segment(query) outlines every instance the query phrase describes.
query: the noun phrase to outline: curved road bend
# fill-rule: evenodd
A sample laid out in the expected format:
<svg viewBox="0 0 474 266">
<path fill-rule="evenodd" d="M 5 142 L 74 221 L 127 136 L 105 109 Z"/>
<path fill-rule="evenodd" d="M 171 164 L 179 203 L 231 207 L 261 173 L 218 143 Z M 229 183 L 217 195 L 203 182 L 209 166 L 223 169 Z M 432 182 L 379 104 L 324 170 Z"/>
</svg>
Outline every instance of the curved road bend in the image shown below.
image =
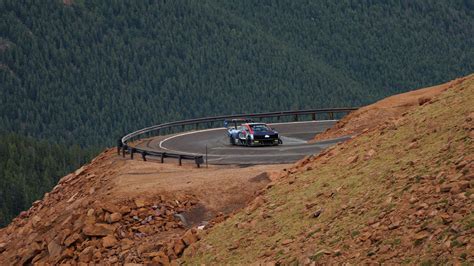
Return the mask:
<svg viewBox="0 0 474 266">
<path fill-rule="evenodd" d="M 334 125 L 336 121 L 332 120 L 328 121 L 312 121 L 268 124 L 278 131 L 284 144 L 277 146 L 251 147 L 235 146 L 230 145 L 225 128 L 218 128 L 187 132 L 151 139 L 138 145 L 141 148 L 159 151 L 190 154 L 197 155 L 205 155 L 206 145 L 208 149 L 208 162 L 211 164 L 236 164 L 243 165 L 293 163 L 307 155 L 316 154 L 327 147 L 349 138 L 350 137 L 344 137 L 336 139 L 309 144 L 307 142 L 315 137 L 315 135 Z"/>
</svg>

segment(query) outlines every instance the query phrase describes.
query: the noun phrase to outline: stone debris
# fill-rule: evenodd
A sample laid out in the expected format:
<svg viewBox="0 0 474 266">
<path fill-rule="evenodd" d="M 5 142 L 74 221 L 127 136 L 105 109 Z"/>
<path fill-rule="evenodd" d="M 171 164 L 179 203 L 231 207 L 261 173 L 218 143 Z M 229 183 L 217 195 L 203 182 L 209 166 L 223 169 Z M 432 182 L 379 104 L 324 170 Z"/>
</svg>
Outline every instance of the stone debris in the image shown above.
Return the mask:
<svg viewBox="0 0 474 266">
<path fill-rule="evenodd" d="M 104 180 L 110 172 L 99 164 L 107 157 L 106 152 L 89 164 L 62 178 L 56 187 L 41 200 L 34 202 L 29 210 L 22 212 L 7 228 L 0 230 L 0 265 L 35 264 L 75 264 L 79 263 L 98 264 L 104 263 L 117 264 L 157 264 L 168 265 L 182 255 L 185 249 L 199 240 L 198 230 L 194 228 L 187 229 L 181 220 L 176 218 L 176 214 L 183 214 L 198 203 L 192 196 L 179 195 L 174 198 L 157 195 L 133 199 L 124 198 L 113 202 L 99 198 Z M 228 216 L 222 216 L 222 220 Z"/>
</svg>

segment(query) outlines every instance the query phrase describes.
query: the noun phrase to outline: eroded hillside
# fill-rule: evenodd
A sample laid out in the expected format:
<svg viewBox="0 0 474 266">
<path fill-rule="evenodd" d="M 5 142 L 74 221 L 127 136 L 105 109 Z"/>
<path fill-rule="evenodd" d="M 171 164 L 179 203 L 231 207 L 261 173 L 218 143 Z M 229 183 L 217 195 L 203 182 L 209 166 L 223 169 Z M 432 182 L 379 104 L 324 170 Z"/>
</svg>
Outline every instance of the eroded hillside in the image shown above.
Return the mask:
<svg viewBox="0 0 474 266">
<path fill-rule="evenodd" d="M 114 150 L 106 150 L 89 164 L 62 178 L 54 189 L 41 200 L 36 201 L 28 211 L 22 212 L 8 227 L 0 229 L 0 265 L 19 265 L 33 263 L 55 264 L 60 263 L 159 263 L 166 264 L 179 257 L 188 245 L 198 240 L 196 226 L 202 228 L 223 220 L 235 210 L 243 207 L 254 197 L 254 193 L 264 187 L 271 181 L 272 171 L 280 170 L 285 165 L 267 166 L 257 166 L 244 168 L 222 167 L 197 168 L 191 164 L 179 167 L 175 161 L 163 164 L 151 161 L 132 160 L 118 156 Z"/>
<path fill-rule="evenodd" d="M 366 130 L 353 139 L 327 150 L 321 154 L 299 162 L 277 181 L 272 183 L 245 209 L 207 232 L 200 241 L 186 250 L 183 261 L 187 264 L 205 264 L 271 262 L 287 264 L 291 262 L 308 263 L 373 263 L 474 262 L 474 217 L 473 213 L 474 149 L 474 74 L 449 86 L 441 94 L 426 101 L 422 100 L 397 119 L 393 119 Z"/>
</svg>

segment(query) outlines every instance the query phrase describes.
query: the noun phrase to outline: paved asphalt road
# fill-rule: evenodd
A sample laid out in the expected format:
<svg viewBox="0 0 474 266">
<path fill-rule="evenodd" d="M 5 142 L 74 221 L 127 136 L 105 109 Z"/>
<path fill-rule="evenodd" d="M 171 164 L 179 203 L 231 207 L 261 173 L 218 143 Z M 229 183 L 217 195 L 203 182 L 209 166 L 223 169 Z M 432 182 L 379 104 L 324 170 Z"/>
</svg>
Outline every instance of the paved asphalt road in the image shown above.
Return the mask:
<svg viewBox="0 0 474 266">
<path fill-rule="evenodd" d="M 220 128 L 186 132 L 168 136 L 154 138 L 141 143 L 139 147 L 151 150 L 198 155 L 205 155 L 206 145 L 208 149 L 208 160 L 209 164 L 236 164 L 241 165 L 260 164 L 292 163 L 307 155 L 319 153 L 323 149 L 349 137 L 308 144 L 307 141 L 312 139 L 315 135 L 334 125 L 335 121 L 310 121 L 308 122 L 295 122 L 289 123 L 269 124 L 278 131 L 284 144 L 277 146 L 249 147 L 230 145 L 225 128 Z"/>
</svg>

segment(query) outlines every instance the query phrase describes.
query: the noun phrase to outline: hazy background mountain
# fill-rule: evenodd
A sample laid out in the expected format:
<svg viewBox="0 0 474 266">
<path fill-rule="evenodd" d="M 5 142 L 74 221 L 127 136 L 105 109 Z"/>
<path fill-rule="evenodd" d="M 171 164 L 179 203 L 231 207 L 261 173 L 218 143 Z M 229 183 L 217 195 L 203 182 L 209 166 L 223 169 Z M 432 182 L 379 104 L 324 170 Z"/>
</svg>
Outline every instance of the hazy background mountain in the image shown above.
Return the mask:
<svg viewBox="0 0 474 266">
<path fill-rule="evenodd" d="M 395 93 L 439 83 L 474 72 L 474 4 L 473 0 L 411 1 L 305 1 L 301 0 L 271 1 L 214 1 L 210 0 L 182 1 L 114 1 L 84 0 L 14 1 L 0 0 L 0 100 L 0 131 L 3 138 L 1 144 L 0 180 L 19 180 L 14 187 L 0 187 L 0 223 L 7 220 L 51 188 L 57 178 L 89 158 L 99 149 L 114 144 L 118 136 L 132 130 L 166 121 L 219 114 L 327 107 L 360 106 Z M 53 156 L 44 167 L 32 167 L 34 159 L 13 150 L 11 143 L 40 155 L 46 151 Z M 53 159 L 58 149 L 66 150 L 60 160 Z M 13 178 L 12 165 L 24 174 Z M 37 176 L 50 176 L 39 182 Z"/>
</svg>

